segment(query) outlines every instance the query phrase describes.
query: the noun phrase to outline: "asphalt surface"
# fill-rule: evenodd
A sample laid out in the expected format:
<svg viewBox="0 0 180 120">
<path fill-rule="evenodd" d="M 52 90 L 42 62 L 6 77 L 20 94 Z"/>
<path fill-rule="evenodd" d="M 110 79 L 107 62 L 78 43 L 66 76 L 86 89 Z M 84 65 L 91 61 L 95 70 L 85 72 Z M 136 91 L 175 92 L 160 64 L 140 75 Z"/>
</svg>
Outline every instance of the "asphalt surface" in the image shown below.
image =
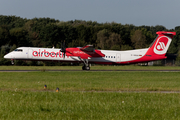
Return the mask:
<svg viewBox="0 0 180 120">
<path fill-rule="evenodd" d="M 180 70 L 0 70 L 0 72 L 29 72 L 42 71 L 50 71 L 54 72 L 53 71 L 55 72 L 58 71 L 56 72 L 61 71 L 153 71 L 166 72 L 180 72 Z"/>
</svg>

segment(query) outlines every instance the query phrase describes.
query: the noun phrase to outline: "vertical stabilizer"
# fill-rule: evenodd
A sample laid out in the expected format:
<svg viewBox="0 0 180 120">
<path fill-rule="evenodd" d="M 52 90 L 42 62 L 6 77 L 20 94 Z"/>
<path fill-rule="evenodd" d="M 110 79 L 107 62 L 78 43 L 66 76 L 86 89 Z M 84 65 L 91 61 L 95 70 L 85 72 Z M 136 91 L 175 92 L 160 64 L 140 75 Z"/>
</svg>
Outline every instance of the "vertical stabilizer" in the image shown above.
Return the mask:
<svg viewBox="0 0 180 120">
<path fill-rule="evenodd" d="M 146 62 L 158 60 L 161 60 L 167 58 L 166 56 L 165 56 L 168 49 L 172 40 L 173 36 L 176 35 L 176 32 L 168 32 L 164 31 L 160 31 L 155 33 L 158 35 L 151 45 L 148 49 L 144 56 L 139 59 L 132 61 L 131 62 L 131 63 Z"/>
<path fill-rule="evenodd" d="M 176 35 L 176 32 L 168 32 L 164 31 L 160 31 L 155 33 L 158 35 L 157 37 L 152 44 L 148 50 L 146 54 L 146 55 L 150 55 L 155 57 L 162 56 L 160 57 L 164 56 L 165 58 L 165 55 L 169 47 L 171 42 L 174 35 Z"/>
</svg>

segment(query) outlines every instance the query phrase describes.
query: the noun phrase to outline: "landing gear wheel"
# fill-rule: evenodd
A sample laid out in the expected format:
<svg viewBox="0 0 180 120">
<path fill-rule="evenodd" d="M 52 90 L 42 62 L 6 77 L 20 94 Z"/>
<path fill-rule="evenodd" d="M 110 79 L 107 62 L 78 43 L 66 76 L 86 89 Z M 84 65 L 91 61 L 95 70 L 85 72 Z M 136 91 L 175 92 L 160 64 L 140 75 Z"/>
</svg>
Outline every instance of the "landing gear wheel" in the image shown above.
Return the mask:
<svg viewBox="0 0 180 120">
<path fill-rule="evenodd" d="M 81 59 L 79 56 L 78 58 L 84 63 L 82 69 L 83 70 L 90 70 L 90 67 L 88 63 L 88 59 Z"/>
<path fill-rule="evenodd" d="M 90 70 L 90 67 L 88 66 L 87 65 L 86 70 Z"/>
<path fill-rule="evenodd" d="M 84 66 L 83 65 L 82 70 L 86 70 L 86 66 Z"/>
<path fill-rule="evenodd" d="M 82 68 L 82 70 L 90 70 L 90 67 L 89 66 L 85 66 L 85 64 Z"/>
</svg>

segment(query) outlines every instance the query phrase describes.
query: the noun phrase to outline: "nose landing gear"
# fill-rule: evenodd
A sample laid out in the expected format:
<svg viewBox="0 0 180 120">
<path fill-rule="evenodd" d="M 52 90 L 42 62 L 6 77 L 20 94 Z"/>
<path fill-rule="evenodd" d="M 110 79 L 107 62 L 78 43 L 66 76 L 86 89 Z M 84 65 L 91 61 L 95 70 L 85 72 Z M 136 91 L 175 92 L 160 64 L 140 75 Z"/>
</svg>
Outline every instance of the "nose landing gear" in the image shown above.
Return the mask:
<svg viewBox="0 0 180 120">
<path fill-rule="evenodd" d="M 15 60 L 11 59 L 11 64 L 14 65 L 14 61 Z"/>
</svg>

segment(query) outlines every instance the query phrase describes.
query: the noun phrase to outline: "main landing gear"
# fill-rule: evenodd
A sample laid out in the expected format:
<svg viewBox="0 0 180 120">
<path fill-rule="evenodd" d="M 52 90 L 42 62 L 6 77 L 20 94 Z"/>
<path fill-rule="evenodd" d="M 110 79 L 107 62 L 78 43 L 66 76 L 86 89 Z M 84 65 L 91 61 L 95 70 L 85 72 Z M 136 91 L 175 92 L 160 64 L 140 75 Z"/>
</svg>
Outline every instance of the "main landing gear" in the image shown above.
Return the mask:
<svg viewBox="0 0 180 120">
<path fill-rule="evenodd" d="M 88 63 L 88 59 L 82 59 L 80 58 L 81 61 L 83 61 L 84 65 L 83 64 L 82 70 L 90 70 L 90 67 Z"/>
<path fill-rule="evenodd" d="M 88 66 L 84 65 L 83 64 L 82 70 L 90 70 L 89 64 Z"/>
</svg>

